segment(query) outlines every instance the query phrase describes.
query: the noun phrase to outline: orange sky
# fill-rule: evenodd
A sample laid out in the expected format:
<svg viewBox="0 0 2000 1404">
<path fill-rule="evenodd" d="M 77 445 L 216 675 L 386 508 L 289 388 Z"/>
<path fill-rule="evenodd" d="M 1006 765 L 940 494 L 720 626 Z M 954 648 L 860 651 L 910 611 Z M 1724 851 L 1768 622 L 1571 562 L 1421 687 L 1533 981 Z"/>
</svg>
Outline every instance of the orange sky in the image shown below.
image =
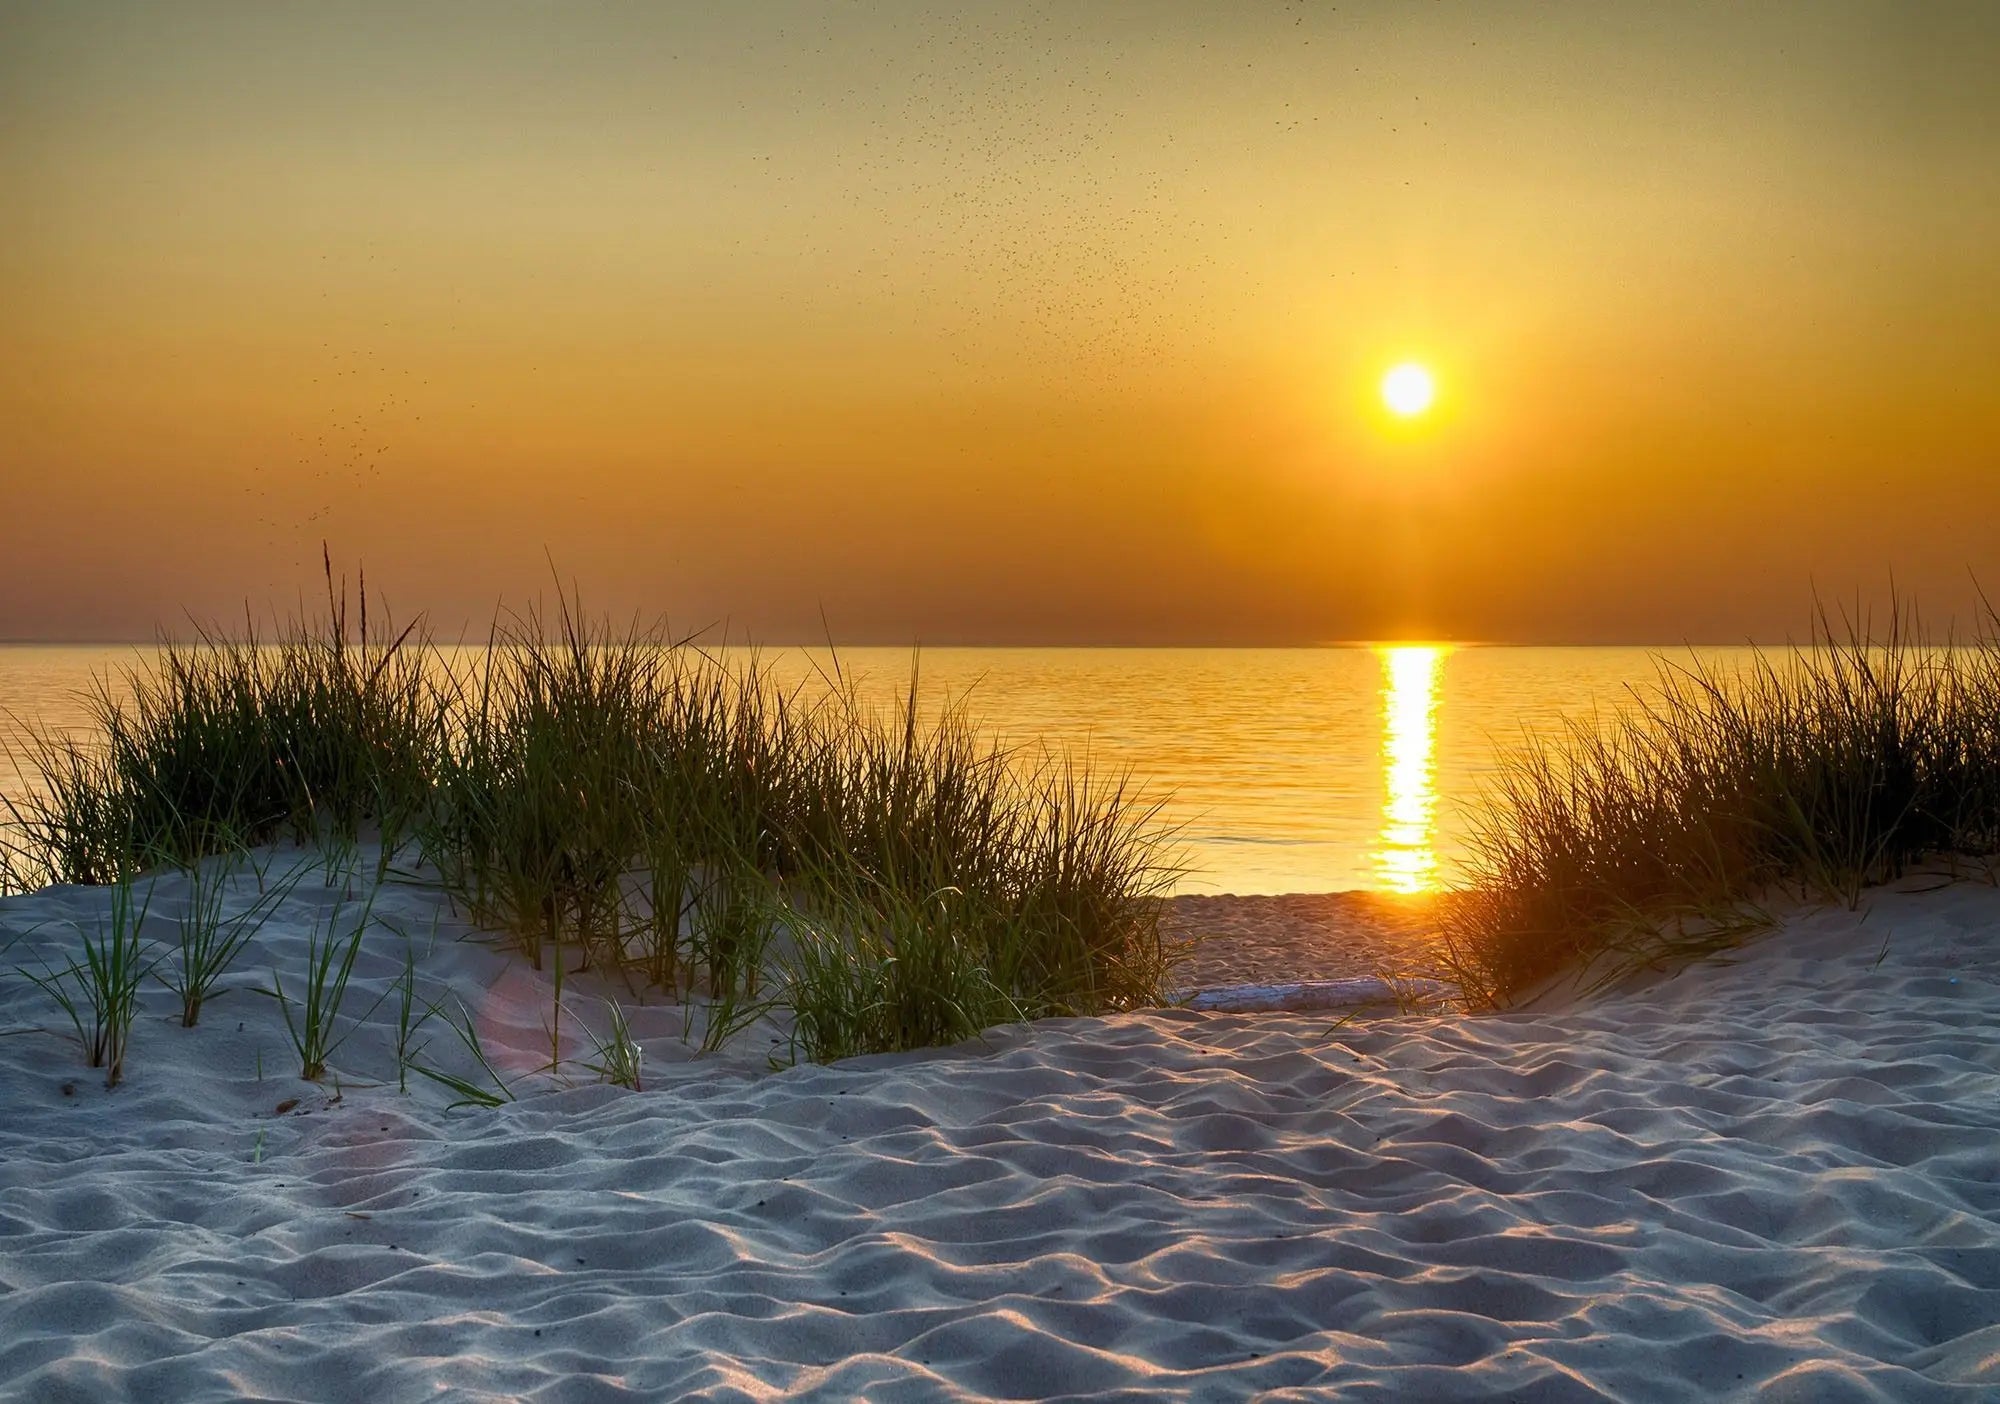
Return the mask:
<svg viewBox="0 0 2000 1404">
<path fill-rule="evenodd" d="M 0 5 L 0 638 L 118 638 L 315 590 L 320 541 L 448 629 L 546 586 L 546 551 L 595 605 L 794 638 L 895 642 L 1292 642 L 1405 635 L 1559 642 L 1777 639 L 1802 627 L 1809 595 L 1898 585 L 1943 613 L 1965 605 L 1969 570 L 2000 594 L 2000 83 L 2000 5 L 1188 4 L 738 7 L 109 5 Z M 1418 425 L 1388 424 L 1373 387 L 1403 357 L 1437 372 L 1438 408 Z"/>
</svg>

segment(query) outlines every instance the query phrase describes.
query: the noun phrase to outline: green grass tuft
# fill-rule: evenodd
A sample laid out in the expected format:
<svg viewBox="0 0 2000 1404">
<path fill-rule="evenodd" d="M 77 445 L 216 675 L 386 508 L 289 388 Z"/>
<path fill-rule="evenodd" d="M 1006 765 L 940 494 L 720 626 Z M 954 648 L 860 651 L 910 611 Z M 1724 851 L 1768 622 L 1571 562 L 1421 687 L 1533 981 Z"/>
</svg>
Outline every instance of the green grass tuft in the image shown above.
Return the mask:
<svg viewBox="0 0 2000 1404">
<path fill-rule="evenodd" d="M 154 965 L 141 931 L 151 904 L 151 884 L 142 900 L 136 893 L 133 874 L 122 870 L 112 882 L 110 909 L 94 930 L 76 925 L 82 960 L 71 959 L 60 971 L 44 963 L 41 971 L 19 971 L 57 1002 L 69 1018 L 85 1050 L 89 1067 L 106 1069 L 106 1088 L 115 1087 L 122 1079 L 141 986 Z"/>
<path fill-rule="evenodd" d="M 17 882 L 107 884 L 127 867 L 187 866 L 209 856 L 281 838 L 321 841 L 330 866 L 363 821 L 403 817 L 427 800 L 448 714 L 430 651 L 415 626 L 370 628 L 365 581 L 351 628 L 345 584 L 337 585 L 327 561 L 327 618 L 316 628 L 293 622 L 267 645 L 250 629 L 237 639 L 203 628 L 188 642 L 164 641 L 151 664 L 99 682 L 87 699 L 92 735 L 29 733 L 23 767 L 39 781 L 26 801 L 9 800 L 8 866 Z"/>
<path fill-rule="evenodd" d="M 307 967 L 301 994 L 296 1001 L 286 993 L 280 973 L 274 969 L 272 989 L 265 992 L 277 1000 L 289 1035 L 301 1062 L 301 1078 L 315 1082 L 325 1075 L 328 1060 L 367 1013 L 340 1030 L 336 1024 L 372 913 L 374 894 L 372 889 L 345 934 L 340 933 L 341 917 L 349 904 L 343 894 L 335 896 L 322 922 L 316 919 L 308 938 Z"/>
<path fill-rule="evenodd" d="M 246 945 L 266 923 L 298 882 L 297 872 L 269 887 L 261 885 L 257 897 L 242 911 L 225 918 L 225 900 L 232 876 L 228 868 L 196 862 L 185 869 L 186 896 L 177 919 L 177 943 L 164 973 L 156 976 L 180 1001 L 182 1027 L 195 1028 L 205 1003 L 227 992 L 216 990 L 217 983 Z"/>
<path fill-rule="evenodd" d="M 1860 625 L 1837 628 L 1822 613 L 1810 647 L 1758 658 L 1741 671 L 1661 661 L 1656 682 L 1609 722 L 1574 724 L 1557 740 L 1529 747 L 1511 759 L 1474 823 L 1473 857 L 1465 883 L 1439 905 L 1449 971 L 1476 1006 L 1503 1006 L 1562 971 L 1581 971 L 1601 983 L 1640 969 L 1670 967 L 1727 947 L 1768 924 L 1772 900 L 1792 896 L 1856 905 L 1865 886 L 1893 880 L 1919 864 L 1989 857 L 2000 849 L 2000 636 L 1992 621 L 1969 645 L 1926 644 L 1913 614 L 1898 609 L 1879 638 Z"/>
<path fill-rule="evenodd" d="M 778 687 L 755 655 L 731 663 L 659 628 L 616 629 L 564 595 L 553 612 L 501 617 L 472 666 L 453 669 L 417 628 L 370 627 L 365 584 L 355 628 L 328 561 L 326 620 L 314 629 L 289 624 L 272 645 L 206 630 L 94 695 L 98 738 L 35 737 L 28 760 L 40 778 L 32 797 L 12 811 L 10 871 L 52 881 L 101 883 L 133 870 L 196 866 L 203 856 L 283 839 L 313 846 L 328 887 L 345 900 L 356 887 L 363 827 L 381 834 L 378 885 L 407 841 L 458 903 L 534 963 L 704 1001 L 706 1048 L 791 996 L 820 998 L 787 940 L 855 962 L 862 982 L 888 980 L 885 997 L 852 995 L 837 1020 L 879 1019 L 880 1028 L 809 1040 L 808 1047 L 905 1046 L 963 1036 L 967 1021 L 1114 1010 L 1159 1000 L 1165 975 L 1157 908 L 1173 874 L 1157 808 L 1063 758 L 1006 752 L 985 742 L 961 707 L 924 714 L 915 671 L 899 708 L 876 713 L 836 667 L 815 686 Z M 361 938 L 317 937 L 301 1001 L 279 996 L 308 1078 L 323 1070 L 332 1015 Z M 187 1021 L 248 934 L 222 922 L 217 894 L 198 887 L 184 923 L 179 990 Z M 560 990 L 550 1029 L 552 1063 L 560 1055 Z"/>
</svg>

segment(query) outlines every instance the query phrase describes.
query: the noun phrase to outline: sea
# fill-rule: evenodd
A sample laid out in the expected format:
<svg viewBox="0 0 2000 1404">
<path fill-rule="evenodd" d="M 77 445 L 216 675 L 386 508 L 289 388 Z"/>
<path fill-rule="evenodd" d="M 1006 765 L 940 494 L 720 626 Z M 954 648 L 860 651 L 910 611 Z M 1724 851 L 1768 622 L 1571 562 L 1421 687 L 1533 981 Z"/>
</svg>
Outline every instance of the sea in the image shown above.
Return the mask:
<svg viewBox="0 0 2000 1404">
<path fill-rule="evenodd" d="M 1688 649 L 1503 647 L 1396 643 L 1287 649 L 1115 648 L 842 648 L 834 660 L 823 650 L 761 649 L 760 659 L 775 675 L 811 684 L 832 669 L 886 707 L 905 691 L 914 665 L 924 705 L 958 704 L 998 741 L 1027 753 L 1064 749 L 1103 776 L 1120 775 L 1160 804 L 1160 819 L 1175 828 L 1182 893 L 1262 894 L 1364 891 L 1415 894 L 1439 890 L 1463 876 L 1477 808 L 1506 758 L 1532 739 L 1628 705 L 1664 662 L 1688 662 Z M 23 727 L 89 732 L 88 689 L 147 663 L 150 650 L 128 646 L 4 645 L 0 655 L 0 794 L 22 795 L 33 782 L 18 742 Z M 1703 649 L 1701 658 L 1726 668 L 1748 657 L 1747 650 Z"/>
</svg>

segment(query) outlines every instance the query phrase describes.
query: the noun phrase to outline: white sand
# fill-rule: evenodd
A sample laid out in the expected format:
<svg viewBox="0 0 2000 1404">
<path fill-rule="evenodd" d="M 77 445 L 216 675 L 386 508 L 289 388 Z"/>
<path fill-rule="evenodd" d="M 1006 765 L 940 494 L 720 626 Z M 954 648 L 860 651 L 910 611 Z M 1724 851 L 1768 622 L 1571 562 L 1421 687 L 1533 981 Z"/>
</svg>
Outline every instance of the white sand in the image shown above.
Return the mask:
<svg viewBox="0 0 2000 1404">
<path fill-rule="evenodd" d="M 644 1093 L 528 1075 L 502 1110 L 446 1112 L 439 1087 L 399 1097 L 383 1032 L 358 1033 L 335 1060 L 344 1089 L 287 1077 L 287 1045 L 272 1001 L 241 992 L 188 1032 L 169 1022 L 170 995 L 153 990 L 135 1035 L 126 1085 L 110 1093 L 85 1069 L 60 1017 L 26 980 L 0 976 L 0 1399 L 59 1401 L 1109 1398 L 1418 1400 L 2000 1400 L 2000 892 L 1975 886 L 1875 897 L 1857 934 L 1857 916 L 1815 913 L 1725 965 L 1708 965 L 1652 987 L 1473 1022 L 1415 1015 L 1350 1022 L 1329 1036 L 1327 1016 L 1177 1013 L 1057 1022 L 993 1033 L 983 1046 L 759 1075 L 774 1030 L 760 1029 L 730 1061 L 676 1060 L 668 1010 L 644 1010 L 651 1082 Z M 464 990 L 500 1055 L 520 1067 L 544 1058 L 545 986 L 447 920 L 423 966 L 425 982 Z M 303 892 L 230 981 L 297 972 L 307 923 L 327 894 Z M 93 918 L 106 894 L 73 888 L 0 901 L 0 940 L 40 923 Z M 373 935 L 351 1008 L 373 1000 L 400 958 L 400 942 Z M 421 937 L 437 904 L 400 887 L 379 910 Z M 62 931 L 45 924 L 0 960 L 17 965 Z"/>
</svg>

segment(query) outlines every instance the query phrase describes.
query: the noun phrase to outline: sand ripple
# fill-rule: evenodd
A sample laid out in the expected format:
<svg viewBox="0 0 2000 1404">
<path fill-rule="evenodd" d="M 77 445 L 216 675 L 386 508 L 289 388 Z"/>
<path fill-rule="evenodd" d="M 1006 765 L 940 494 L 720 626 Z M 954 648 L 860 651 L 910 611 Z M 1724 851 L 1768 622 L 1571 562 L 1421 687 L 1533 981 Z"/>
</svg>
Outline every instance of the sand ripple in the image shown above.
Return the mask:
<svg viewBox="0 0 2000 1404">
<path fill-rule="evenodd" d="M 1740 959 L 1618 995 L 1473 1021 L 1406 1015 L 1340 1026 L 1312 1016 L 1163 1013 L 999 1031 L 980 1046 L 758 1076 L 723 1068 L 637 1095 L 595 1085 L 547 1092 L 496 1112 L 454 1112 L 380 1088 L 280 1118 L 162 1058 L 117 1093 L 62 1095 L 74 1052 L 37 1035 L 0 1039 L 0 1396 L 37 1401 L 819 1399 L 1155 1399 L 1963 1401 L 2000 1398 L 2000 893 L 1958 888 L 1877 900 L 1859 957 L 1852 914 L 1809 915 Z M 2 1024 L 28 1009 L 9 980 Z"/>
</svg>

